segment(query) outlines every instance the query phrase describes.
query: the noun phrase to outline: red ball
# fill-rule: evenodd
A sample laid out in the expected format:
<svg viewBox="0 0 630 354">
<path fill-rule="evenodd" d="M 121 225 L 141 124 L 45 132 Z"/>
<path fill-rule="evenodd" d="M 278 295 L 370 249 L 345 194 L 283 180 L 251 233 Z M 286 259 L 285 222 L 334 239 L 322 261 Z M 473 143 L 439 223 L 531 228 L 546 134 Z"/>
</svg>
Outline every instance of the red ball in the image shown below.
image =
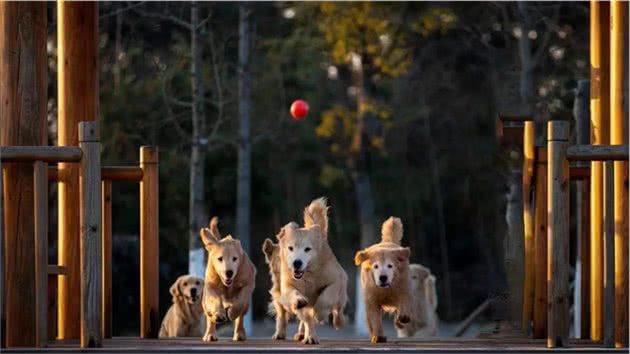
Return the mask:
<svg viewBox="0 0 630 354">
<path fill-rule="evenodd" d="M 309 107 L 308 103 L 303 100 L 295 100 L 292 104 L 290 108 L 290 113 L 292 117 L 296 120 L 299 120 L 303 118 L 307 115 L 309 111 Z"/>
</svg>

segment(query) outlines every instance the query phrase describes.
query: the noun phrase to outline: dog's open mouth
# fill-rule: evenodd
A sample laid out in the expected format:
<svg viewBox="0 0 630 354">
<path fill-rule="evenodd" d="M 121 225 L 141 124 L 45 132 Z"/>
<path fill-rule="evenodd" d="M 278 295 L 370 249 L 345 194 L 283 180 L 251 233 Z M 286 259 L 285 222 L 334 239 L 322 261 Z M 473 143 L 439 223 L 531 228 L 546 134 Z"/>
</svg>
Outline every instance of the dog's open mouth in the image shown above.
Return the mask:
<svg viewBox="0 0 630 354">
<path fill-rule="evenodd" d="M 388 288 L 392 285 L 389 283 L 379 283 L 378 286 L 380 288 Z"/>
<path fill-rule="evenodd" d="M 232 285 L 233 281 L 233 279 L 225 279 L 223 280 L 224 284 L 224 285 L 228 286 L 228 287 Z"/>
<path fill-rule="evenodd" d="M 294 269 L 293 274 L 294 279 L 298 280 L 302 278 L 304 274 L 304 270 L 295 270 Z"/>
</svg>

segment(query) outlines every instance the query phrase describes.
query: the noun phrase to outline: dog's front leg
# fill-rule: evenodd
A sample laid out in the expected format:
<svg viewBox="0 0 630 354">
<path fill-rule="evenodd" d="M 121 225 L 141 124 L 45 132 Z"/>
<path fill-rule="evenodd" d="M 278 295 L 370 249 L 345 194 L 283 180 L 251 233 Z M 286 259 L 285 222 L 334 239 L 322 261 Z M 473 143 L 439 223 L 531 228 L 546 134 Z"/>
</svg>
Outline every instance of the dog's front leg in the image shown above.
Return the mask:
<svg viewBox="0 0 630 354">
<path fill-rule="evenodd" d="M 412 308 L 411 303 L 412 300 L 408 294 L 403 293 L 400 296 L 398 305 L 394 325 L 399 329 L 404 328 L 411 320 L 411 312 Z"/>
<path fill-rule="evenodd" d="M 309 306 L 300 309 L 297 313 L 299 320 L 303 322 L 305 330 L 304 333 L 304 338 L 302 341 L 303 344 L 318 344 L 319 340 L 316 334 L 315 329 L 316 322 L 315 317 L 315 311 L 313 307 Z"/>
<path fill-rule="evenodd" d="M 219 339 L 216 335 L 216 324 L 213 319 L 212 316 L 206 315 L 206 324 L 207 322 L 205 334 L 203 337 L 203 341 L 208 342 L 216 341 Z"/>
<path fill-rule="evenodd" d="M 277 340 L 284 340 L 286 337 L 287 313 L 284 308 L 277 299 L 273 299 L 273 305 L 275 310 L 276 316 L 276 328 L 275 332 L 272 337 L 272 339 Z"/>
<path fill-rule="evenodd" d="M 379 343 L 387 341 L 382 326 L 382 317 L 383 313 L 382 309 L 380 305 L 375 303 L 368 302 L 366 304 L 366 316 L 368 324 L 368 328 L 370 333 L 370 338 L 372 343 Z"/>
<path fill-rule="evenodd" d="M 297 341 L 301 341 L 304 339 L 305 331 L 305 325 L 303 321 L 301 321 L 298 317 L 298 328 L 297 332 L 294 336 L 294 340 Z"/>
<path fill-rule="evenodd" d="M 308 301 L 306 297 L 299 291 L 296 289 L 292 288 L 287 290 L 289 291 L 282 295 L 280 302 L 293 313 L 297 314 L 300 310 L 308 305 Z"/>
</svg>

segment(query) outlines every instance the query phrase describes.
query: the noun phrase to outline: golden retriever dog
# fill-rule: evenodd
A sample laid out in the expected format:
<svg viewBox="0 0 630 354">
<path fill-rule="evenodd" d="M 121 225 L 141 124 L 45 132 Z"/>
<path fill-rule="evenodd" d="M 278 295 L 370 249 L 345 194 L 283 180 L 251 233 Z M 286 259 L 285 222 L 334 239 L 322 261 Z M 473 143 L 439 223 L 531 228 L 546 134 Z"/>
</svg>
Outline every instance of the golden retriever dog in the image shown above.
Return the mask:
<svg viewBox="0 0 630 354">
<path fill-rule="evenodd" d="M 179 276 L 170 288 L 173 304 L 171 305 L 163 319 L 159 333 L 159 338 L 178 337 L 197 337 L 203 335 L 203 328 L 205 324 L 201 302 L 203 291 L 203 279 L 188 275 Z"/>
<path fill-rule="evenodd" d="M 411 289 L 414 295 L 412 306 L 412 315 L 411 322 L 407 324 L 401 329 L 397 329 L 398 337 L 410 337 L 414 336 L 423 337 L 433 336 L 437 335 L 438 326 L 437 305 L 437 297 L 435 285 L 435 278 L 431 273 L 429 269 L 419 264 L 410 264 Z"/>
<path fill-rule="evenodd" d="M 394 323 L 397 328 L 403 328 L 405 324 L 409 323 L 412 315 L 411 282 L 409 271 L 409 263 L 410 249 L 400 245 L 403 234 L 403 225 L 399 218 L 390 217 L 382 224 L 382 237 L 381 242 L 357 252 L 355 256 L 355 264 L 361 267 L 361 285 L 363 290 L 368 328 L 372 343 L 383 342 L 387 341 L 382 328 L 382 318 L 383 312 L 393 313 L 395 317 Z"/>
<path fill-rule="evenodd" d="M 317 344 L 319 340 L 316 335 L 315 324 L 327 318 L 332 315 L 333 326 L 337 329 L 344 325 L 345 320 L 343 312 L 347 301 L 347 276 L 334 254 L 327 241 L 328 231 L 328 207 L 325 197 L 313 201 L 304 210 L 304 227 L 300 228 L 294 221 L 283 227 L 277 237 L 280 249 L 280 276 L 281 289 L 280 304 L 286 309 L 295 314 L 303 324 L 303 334 L 299 330 L 296 339 L 302 338 L 302 344 Z"/>
<path fill-rule="evenodd" d="M 208 254 L 202 307 L 207 319 L 206 331 L 203 337 L 203 341 L 217 341 L 216 325 L 229 320 L 235 322 L 233 340 L 242 341 L 246 339 L 244 324 L 244 317 L 249 307 L 249 302 L 255 286 L 256 269 L 238 240 L 229 235 L 222 239 L 218 227 L 218 218 L 213 217 L 208 228 L 200 229 L 200 235 Z"/>
<path fill-rule="evenodd" d="M 268 292 L 272 295 L 272 300 L 269 305 L 269 314 L 276 317 L 276 330 L 272 337 L 275 340 L 282 340 L 286 339 L 286 332 L 287 322 L 290 315 L 295 315 L 285 308 L 284 308 L 280 302 L 281 292 L 281 268 L 280 249 L 278 244 L 267 238 L 263 243 L 263 253 L 265 256 L 265 260 L 268 265 L 272 281 L 272 289 Z M 299 321 L 298 331 L 293 339 L 299 340 L 303 340 L 303 323 Z"/>
</svg>

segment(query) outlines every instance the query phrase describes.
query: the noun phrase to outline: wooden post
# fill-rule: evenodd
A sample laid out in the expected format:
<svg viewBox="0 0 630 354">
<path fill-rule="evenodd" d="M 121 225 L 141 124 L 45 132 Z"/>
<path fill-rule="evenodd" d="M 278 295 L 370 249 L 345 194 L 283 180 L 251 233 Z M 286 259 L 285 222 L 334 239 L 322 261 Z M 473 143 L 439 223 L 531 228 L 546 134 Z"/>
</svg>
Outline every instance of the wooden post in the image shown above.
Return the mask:
<svg viewBox="0 0 630 354">
<path fill-rule="evenodd" d="M 58 86 L 58 144 L 62 146 L 78 146 L 78 122 L 86 120 L 96 120 L 98 116 L 98 6 L 96 2 L 77 2 L 61 0 L 57 2 Z M 59 265 L 67 266 L 67 275 L 59 278 L 58 290 L 59 296 L 58 333 L 59 339 L 78 339 L 80 335 L 80 308 L 75 304 L 81 293 L 80 278 L 80 270 L 79 189 L 79 168 L 77 164 L 59 163 L 58 202 L 58 247 L 59 251 L 58 258 Z"/>
<path fill-rule="evenodd" d="M 33 215 L 34 219 L 35 268 L 36 282 L 35 286 L 36 290 L 35 294 L 36 304 L 36 347 L 43 347 L 47 346 L 48 332 L 47 328 L 48 322 L 48 235 L 48 194 L 47 163 L 40 161 L 35 161 L 33 167 L 34 209 Z"/>
<path fill-rule="evenodd" d="M 548 329 L 547 344 L 548 348 L 559 347 L 567 347 L 568 341 L 570 316 L 569 311 L 569 243 L 570 239 L 569 226 L 569 164 L 566 158 L 566 150 L 568 146 L 569 128 L 569 122 L 552 120 L 548 124 L 548 203 L 547 210 L 549 218 L 548 223 L 548 267 L 547 271 L 548 287 Z"/>
<path fill-rule="evenodd" d="M 47 37 L 47 4 L 43 2 L 4 2 L 0 3 L 0 145 L 45 145 L 47 126 L 47 67 L 48 61 L 46 49 Z M 4 246 L 6 251 L 2 267 L 5 277 L 3 287 L 5 299 L 6 347 L 26 346 L 31 347 L 36 346 L 36 303 L 35 254 L 33 212 L 34 199 L 32 163 L 4 163 L 4 187 Z"/>
<path fill-rule="evenodd" d="M 603 215 L 604 223 L 603 258 L 604 258 L 603 275 L 603 342 L 606 347 L 614 347 L 614 279 L 614 236 L 615 222 L 613 217 L 614 211 L 614 170 L 612 161 L 604 161 L 604 211 Z"/>
<path fill-rule="evenodd" d="M 574 321 L 575 337 L 585 339 L 590 338 L 589 326 L 590 322 L 590 302 L 589 298 L 590 286 L 590 247 L 589 184 L 588 180 L 576 180 L 576 196 L 574 200 L 576 213 L 576 242 L 577 246 L 575 287 L 574 292 Z M 576 134 L 576 145 L 588 145 L 590 141 L 590 115 L 589 108 L 590 84 L 588 80 L 579 80 L 574 101 L 573 115 L 575 120 Z M 577 162 L 577 166 L 590 169 L 588 162 Z"/>
<path fill-rule="evenodd" d="M 533 322 L 533 337 L 539 339 L 545 338 L 547 333 L 547 154 L 547 149 L 544 147 L 536 147 L 536 164 L 535 169 L 536 173 L 535 196 L 534 234 L 535 244 L 535 296 Z"/>
<path fill-rule="evenodd" d="M 609 3 L 604 1 L 591 0 L 590 7 L 590 47 L 591 75 L 591 144 L 596 145 L 608 145 L 609 77 L 608 51 L 609 41 Z M 602 326 L 603 256 L 602 244 L 603 232 L 603 166 L 602 162 L 594 161 L 591 165 L 591 183 L 590 188 L 591 196 L 590 219 L 591 235 L 590 239 L 591 261 L 590 273 L 591 289 L 590 297 L 591 305 L 591 340 L 602 340 Z"/>
<path fill-rule="evenodd" d="M 614 161 L 614 168 L 614 253 L 615 257 L 614 274 L 615 300 L 614 317 L 614 341 L 616 347 L 628 347 L 628 310 L 628 286 L 628 190 L 628 186 L 626 178 L 628 167 L 627 161 Z M 625 46 L 627 38 L 627 18 L 628 6 L 627 2 L 614 0 L 611 4 L 610 73 L 610 108 L 611 118 L 610 144 L 628 144 L 627 133 L 628 126 L 623 124 L 629 119 L 624 117 L 623 86 L 623 78 L 628 75 L 625 64 L 627 63 L 624 57 Z"/>
<path fill-rule="evenodd" d="M 80 176 L 79 180 L 80 194 L 80 227 L 81 235 L 80 239 L 81 291 L 81 348 L 102 346 L 101 324 L 102 304 L 102 247 L 101 234 L 102 230 L 101 219 L 101 188 L 99 131 L 97 122 L 80 122 L 79 127 L 79 145 L 83 151 L 83 155 L 80 165 Z"/>
<path fill-rule="evenodd" d="M 102 301 L 103 303 L 102 307 L 103 311 L 102 318 L 102 332 L 103 338 L 112 338 L 112 183 L 109 179 L 102 181 L 102 248 L 103 252 L 102 273 L 103 277 L 102 281 L 103 287 Z"/>
<path fill-rule="evenodd" d="M 535 284 L 534 241 L 534 221 L 532 199 L 532 182 L 534 178 L 535 148 L 535 134 L 533 121 L 527 121 L 524 123 L 523 142 L 523 211 L 524 235 L 524 285 L 522 322 L 521 327 L 526 333 L 529 332 L 533 315 Z"/>
<path fill-rule="evenodd" d="M 143 146 L 140 150 L 140 166 L 143 171 L 143 178 L 140 185 L 140 290 L 141 302 L 140 306 L 141 326 L 140 338 L 157 338 L 159 327 L 159 279 L 159 220 L 158 155 L 158 147 Z"/>
</svg>

